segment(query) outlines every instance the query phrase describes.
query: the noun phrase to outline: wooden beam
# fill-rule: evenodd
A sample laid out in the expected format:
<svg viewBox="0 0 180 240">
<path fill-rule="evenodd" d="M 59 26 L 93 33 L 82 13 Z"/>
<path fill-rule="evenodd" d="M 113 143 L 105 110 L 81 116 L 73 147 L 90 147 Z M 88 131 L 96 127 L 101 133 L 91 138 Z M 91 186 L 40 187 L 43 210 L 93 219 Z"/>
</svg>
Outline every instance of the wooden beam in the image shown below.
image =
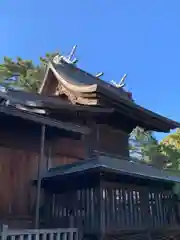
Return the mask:
<svg viewBox="0 0 180 240">
<path fill-rule="evenodd" d="M 41 142 L 40 153 L 40 157 L 38 163 L 38 168 L 37 185 L 37 190 L 36 201 L 35 218 L 35 228 L 38 229 L 39 227 L 39 215 L 40 205 L 41 189 L 42 172 L 42 171 L 44 156 L 45 139 L 46 127 L 45 125 L 42 125 L 41 132 Z"/>
<path fill-rule="evenodd" d="M 67 112 L 68 110 L 72 112 L 82 112 L 97 113 L 101 114 L 102 113 L 110 113 L 114 112 L 114 108 L 105 108 L 93 106 L 79 105 L 65 104 L 67 105 L 48 105 L 44 106 L 44 108 L 49 110 L 49 111 L 53 113 L 54 112 L 58 112 L 63 113 L 61 112 L 65 110 Z"/>
</svg>

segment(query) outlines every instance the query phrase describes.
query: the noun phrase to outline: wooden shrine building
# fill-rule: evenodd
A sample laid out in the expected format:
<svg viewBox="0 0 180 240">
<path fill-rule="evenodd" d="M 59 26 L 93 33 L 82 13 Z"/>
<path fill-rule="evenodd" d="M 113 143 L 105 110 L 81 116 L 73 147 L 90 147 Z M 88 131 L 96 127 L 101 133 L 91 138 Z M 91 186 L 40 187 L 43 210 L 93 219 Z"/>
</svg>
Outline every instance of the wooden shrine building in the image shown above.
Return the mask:
<svg viewBox="0 0 180 240">
<path fill-rule="evenodd" d="M 129 135 L 137 125 L 147 130 L 162 132 L 168 132 L 172 129 L 179 128 L 180 124 L 150 111 L 136 104 L 133 100 L 131 94 L 125 91 L 123 87 L 114 86 L 80 69 L 68 58 L 56 56 L 53 62 L 49 62 L 43 82 L 37 94 L 11 90 L 0 93 L 2 99 L 0 109 L 4 115 L 11 116 L 8 121 L 0 115 L 1 138 L 0 159 L 1 180 L 0 191 L 2 201 L 0 203 L 0 221 L 6 221 L 10 224 L 10 219 L 19 220 L 21 225 L 29 220 L 29 227 L 35 214 L 34 207 L 37 211 L 37 201 L 34 200 L 37 192 L 36 185 L 40 187 L 41 193 L 39 205 L 40 226 L 47 227 L 77 227 L 84 237 L 103 238 L 117 237 L 121 239 L 131 239 L 133 234 L 140 239 L 158 239 L 157 236 L 168 236 L 177 234 L 179 227 L 179 215 L 177 209 L 177 200 L 173 194 L 172 188 L 176 182 L 180 182 L 179 178 L 169 176 L 161 170 L 145 165 L 131 162 L 128 143 Z M 40 167 L 41 173 L 37 179 L 38 161 L 40 153 L 40 140 L 43 140 L 40 125 L 46 126 L 44 133 L 43 161 Z M 8 189 L 5 194 L 4 187 L 5 183 Z M 38 120 L 34 124 L 36 116 Z M 19 119 L 16 123 L 15 117 Z"/>
</svg>

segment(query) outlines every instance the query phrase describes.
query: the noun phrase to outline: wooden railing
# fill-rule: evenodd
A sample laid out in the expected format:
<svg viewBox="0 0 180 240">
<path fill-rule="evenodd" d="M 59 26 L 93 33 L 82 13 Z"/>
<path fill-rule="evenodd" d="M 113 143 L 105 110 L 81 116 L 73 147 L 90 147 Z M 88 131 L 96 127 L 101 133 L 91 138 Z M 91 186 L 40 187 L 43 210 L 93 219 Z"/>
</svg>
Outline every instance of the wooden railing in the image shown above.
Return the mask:
<svg viewBox="0 0 180 240">
<path fill-rule="evenodd" d="M 1 240 L 78 240 L 78 230 L 75 228 L 55 229 L 24 229 L 16 230 L 8 229 L 8 227 L 7 225 L 3 225 L 1 233 Z"/>
</svg>

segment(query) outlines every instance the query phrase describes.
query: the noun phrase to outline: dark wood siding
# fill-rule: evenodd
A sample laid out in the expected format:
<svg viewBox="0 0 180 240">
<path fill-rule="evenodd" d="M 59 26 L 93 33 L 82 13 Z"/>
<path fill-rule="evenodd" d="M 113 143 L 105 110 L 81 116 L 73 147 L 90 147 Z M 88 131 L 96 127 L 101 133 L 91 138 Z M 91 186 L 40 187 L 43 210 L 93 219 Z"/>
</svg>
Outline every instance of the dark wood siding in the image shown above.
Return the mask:
<svg viewBox="0 0 180 240">
<path fill-rule="evenodd" d="M 100 151 L 112 154 L 124 156 L 129 156 L 129 146 L 128 141 L 129 137 L 127 133 L 119 130 L 115 130 L 105 125 L 100 125 L 99 128 L 99 142 L 98 146 L 99 150 Z"/>
<path fill-rule="evenodd" d="M 19 216 L 26 216 L 30 214 L 32 210 L 32 205 L 31 205 L 33 194 L 33 189 L 31 183 L 31 181 L 36 174 L 37 168 L 37 162 L 38 158 L 37 154 L 14 149 L 4 148 L 0 147 L 0 200 L 1 198 L 0 205 L 0 216 L 3 217 L 8 215 L 10 216 L 14 215 Z"/>
<path fill-rule="evenodd" d="M 37 165 L 39 156 L 37 152 L 32 152 L 27 150 L 22 150 L 11 148 L 0 147 L 0 207 L 0 219 L 11 217 L 16 217 L 20 218 L 30 216 L 32 216 L 34 212 L 34 206 L 36 189 L 32 185 L 32 180 L 36 178 L 37 174 Z M 77 140 L 60 139 L 53 145 L 52 154 L 49 161 L 49 167 L 55 167 L 59 165 L 64 164 L 71 163 L 78 160 L 84 154 L 81 150 L 81 145 Z M 45 156 L 43 169 L 47 172 L 48 162 L 48 156 Z"/>
</svg>

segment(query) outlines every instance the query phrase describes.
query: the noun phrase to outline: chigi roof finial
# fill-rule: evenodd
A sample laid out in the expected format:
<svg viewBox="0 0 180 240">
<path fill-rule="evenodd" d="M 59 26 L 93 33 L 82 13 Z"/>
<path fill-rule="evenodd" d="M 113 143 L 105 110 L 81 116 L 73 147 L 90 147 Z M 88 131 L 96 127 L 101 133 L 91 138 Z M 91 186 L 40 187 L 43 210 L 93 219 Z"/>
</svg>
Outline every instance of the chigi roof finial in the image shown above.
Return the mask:
<svg viewBox="0 0 180 240">
<path fill-rule="evenodd" d="M 102 72 L 100 72 L 96 74 L 95 77 L 99 78 L 100 77 L 104 75 L 104 73 Z"/>
<path fill-rule="evenodd" d="M 77 45 L 74 45 L 70 53 L 67 58 L 69 60 L 67 61 L 74 62 L 75 59 L 76 61 L 76 57 L 73 61 L 73 58 L 75 54 L 77 47 Z"/>
<path fill-rule="evenodd" d="M 62 60 L 70 64 L 75 64 L 79 61 L 75 58 L 73 59 L 74 56 L 77 48 L 77 45 L 74 45 L 71 51 L 68 56 L 62 56 L 64 55 L 60 56 L 59 54 L 54 57 L 53 62 L 57 64 L 60 64 L 61 63 L 61 59 Z"/>
<path fill-rule="evenodd" d="M 124 75 L 121 79 L 119 83 L 118 83 L 113 80 L 111 82 L 115 87 L 120 88 L 124 87 L 125 85 L 125 83 L 124 82 L 127 76 L 127 74 L 124 74 Z"/>
</svg>

